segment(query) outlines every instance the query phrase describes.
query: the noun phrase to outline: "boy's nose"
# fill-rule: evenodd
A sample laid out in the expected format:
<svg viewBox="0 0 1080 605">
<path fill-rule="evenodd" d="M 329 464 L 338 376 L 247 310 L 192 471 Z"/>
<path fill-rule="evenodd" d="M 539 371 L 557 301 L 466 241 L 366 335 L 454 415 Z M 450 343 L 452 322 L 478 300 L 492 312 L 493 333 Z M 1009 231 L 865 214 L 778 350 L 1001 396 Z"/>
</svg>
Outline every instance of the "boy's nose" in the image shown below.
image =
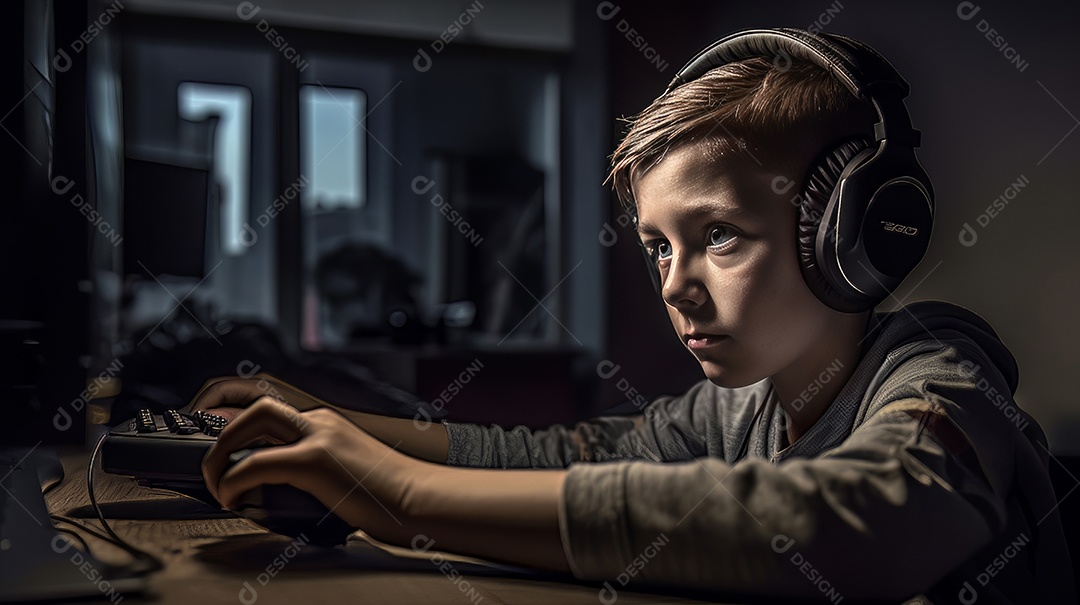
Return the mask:
<svg viewBox="0 0 1080 605">
<path fill-rule="evenodd" d="M 698 307 L 704 303 L 708 294 L 704 284 L 697 272 L 695 258 L 681 255 L 673 255 L 664 278 L 662 292 L 662 297 L 668 305 L 680 310 Z"/>
</svg>

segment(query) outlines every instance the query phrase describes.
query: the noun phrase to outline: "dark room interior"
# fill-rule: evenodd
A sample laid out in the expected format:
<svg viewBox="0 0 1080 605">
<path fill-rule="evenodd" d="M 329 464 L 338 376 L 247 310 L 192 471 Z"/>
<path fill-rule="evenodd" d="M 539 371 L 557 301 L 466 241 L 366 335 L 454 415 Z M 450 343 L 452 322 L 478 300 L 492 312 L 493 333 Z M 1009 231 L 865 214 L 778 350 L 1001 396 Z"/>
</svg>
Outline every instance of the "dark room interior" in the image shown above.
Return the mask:
<svg viewBox="0 0 1080 605">
<path fill-rule="evenodd" d="M 705 379 L 698 361 L 676 333 L 642 263 L 639 235 L 607 180 L 612 154 L 634 117 L 660 95 L 685 62 L 713 41 L 740 29 L 786 27 L 851 35 L 882 52 L 911 85 L 906 107 L 922 136 L 919 159 L 934 183 L 933 235 L 922 263 L 876 309 L 897 312 L 914 301 L 947 300 L 984 317 L 1015 357 L 1020 373 L 1015 395 L 984 393 L 1011 420 L 1019 406 L 1046 434 L 1041 456 L 1053 482 L 1055 508 L 1076 565 L 1080 523 L 1080 410 L 1069 378 L 1080 363 L 1080 240 L 1073 231 L 1080 218 L 1073 172 L 1080 163 L 1080 84 L 1068 42 L 1080 18 L 1080 5 L 1065 2 L 795 1 L 362 0 L 18 0 L 7 6 L 0 43 L 0 150 L 5 161 L 0 244 L 0 401 L 5 462 L 62 464 L 63 483 L 43 497 L 51 513 L 78 519 L 98 533 L 46 518 L 24 540 L 52 544 L 57 557 L 27 573 L 88 576 L 52 538 L 72 529 L 111 587 L 12 593 L 6 600 L 105 599 L 187 601 L 194 593 L 184 585 L 206 574 L 210 601 L 289 602 L 370 595 L 372 602 L 592 602 L 612 603 L 615 592 L 632 602 L 778 602 L 736 589 L 729 594 L 612 579 L 605 584 L 467 557 L 423 557 L 428 548 L 314 552 L 261 527 L 208 501 L 200 476 L 178 484 L 126 481 L 103 506 L 85 497 L 88 458 L 109 431 L 186 409 L 213 377 L 243 378 L 271 395 L 280 382 L 354 412 L 412 420 L 541 429 L 605 415 L 634 417 L 659 398 L 678 396 Z M 165 563 L 157 572 L 123 573 L 150 559 L 109 542 L 101 510 L 123 537 Z M 37 514 L 36 502 L 22 507 L 15 483 L 5 482 L 0 524 L 10 533 L 14 515 Z M 138 542 L 148 522 L 173 524 L 161 535 Z M 154 470 L 171 454 L 155 452 L 137 463 Z M 97 482 L 112 481 L 108 445 Z"/>
</svg>

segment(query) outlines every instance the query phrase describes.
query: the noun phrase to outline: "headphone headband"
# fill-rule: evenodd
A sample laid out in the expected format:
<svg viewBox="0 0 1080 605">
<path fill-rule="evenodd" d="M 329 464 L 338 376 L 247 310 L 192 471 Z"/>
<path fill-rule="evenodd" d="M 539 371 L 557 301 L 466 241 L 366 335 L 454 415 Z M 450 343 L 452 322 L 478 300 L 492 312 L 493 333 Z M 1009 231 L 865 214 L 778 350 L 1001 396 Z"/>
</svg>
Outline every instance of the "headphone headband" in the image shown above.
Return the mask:
<svg viewBox="0 0 1080 605">
<path fill-rule="evenodd" d="M 879 90 L 884 86 L 898 90 L 901 100 L 911 92 L 908 83 L 886 59 L 871 47 L 849 37 L 833 34 L 813 34 L 805 31 L 787 28 L 742 31 L 723 38 L 702 50 L 677 73 L 669 84 L 664 94 L 670 93 L 674 88 L 700 77 L 712 69 L 732 62 L 755 57 L 790 57 L 812 62 L 830 72 L 856 96 L 871 98 L 870 89 Z"/>
</svg>

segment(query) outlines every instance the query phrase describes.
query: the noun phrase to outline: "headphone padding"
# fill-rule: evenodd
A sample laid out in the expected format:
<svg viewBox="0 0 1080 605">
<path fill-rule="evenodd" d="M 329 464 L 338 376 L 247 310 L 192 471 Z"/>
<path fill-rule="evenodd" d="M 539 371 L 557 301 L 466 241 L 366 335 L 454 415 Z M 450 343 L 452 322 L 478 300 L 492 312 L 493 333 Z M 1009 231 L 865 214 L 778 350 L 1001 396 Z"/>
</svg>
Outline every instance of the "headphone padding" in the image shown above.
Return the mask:
<svg viewBox="0 0 1080 605">
<path fill-rule="evenodd" d="M 858 293 L 845 291 L 840 284 L 832 284 L 819 266 L 816 245 L 818 231 L 822 228 L 833 228 L 830 224 L 822 225 L 827 207 L 844 170 L 860 154 L 870 155 L 874 144 L 870 139 L 861 137 L 847 140 L 838 144 L 829 151 L 821 155 L 808 172 L 803 192 L 799 199 L 797 222 L 797 239 L 798 259 L 804 280 L 812 293 L 829 307 L 842 312 L 853 312 L 863 310 L 866 306 L 863 301 L 853 297 Z"/>
</svg>

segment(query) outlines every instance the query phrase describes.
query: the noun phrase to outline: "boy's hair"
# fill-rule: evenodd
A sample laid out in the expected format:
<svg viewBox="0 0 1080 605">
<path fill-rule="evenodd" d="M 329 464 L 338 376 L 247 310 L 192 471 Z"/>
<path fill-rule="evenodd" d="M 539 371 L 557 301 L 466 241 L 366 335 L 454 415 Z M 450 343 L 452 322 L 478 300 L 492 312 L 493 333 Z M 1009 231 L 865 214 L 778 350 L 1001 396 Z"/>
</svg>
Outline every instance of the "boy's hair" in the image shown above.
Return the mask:
<svg viewBox="0 0 1080 605">
<path fill-rule="evenodd" d="M 632 209 L 636 207 L 632 183 L 659 163 L 667 152 L 684 145 L 700 144 L 713 158 L 725 153 L 745 154 L 757 163 L 782 161 L 793 142 L 809 136 L 823 145 L 854 135 L 870 136 L 877 116 L 870 104 L 858 98 L 827 70 L 811 62 L 794 58 L 780 67 L 768 59 L 755 57 L 720 66 L 660 97 L 636 117 L 630 119 L 630 130 L 612 155 L 612 169 L 608 177 L 622 203 Z"/>
</svg>

